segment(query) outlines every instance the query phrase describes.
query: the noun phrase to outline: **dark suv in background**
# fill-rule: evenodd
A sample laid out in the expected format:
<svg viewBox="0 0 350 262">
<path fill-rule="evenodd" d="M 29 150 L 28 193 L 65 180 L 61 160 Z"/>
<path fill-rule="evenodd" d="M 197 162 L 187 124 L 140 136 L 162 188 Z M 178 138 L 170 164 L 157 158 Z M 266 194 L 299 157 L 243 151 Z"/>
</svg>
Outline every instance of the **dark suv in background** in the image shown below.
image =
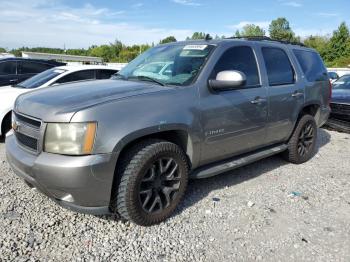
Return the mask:
<svg viewBox="0 0 350 262">
<path fill-rule="evenodd" d="M 31 77 L 48 69 L 58 66 L 66 65 L 67 64 L 51 60 L 28 59 L 26 58 L 4 58 L 0 60 L 0 86 L 13 85 L 21 82 Z"/>
</svg>

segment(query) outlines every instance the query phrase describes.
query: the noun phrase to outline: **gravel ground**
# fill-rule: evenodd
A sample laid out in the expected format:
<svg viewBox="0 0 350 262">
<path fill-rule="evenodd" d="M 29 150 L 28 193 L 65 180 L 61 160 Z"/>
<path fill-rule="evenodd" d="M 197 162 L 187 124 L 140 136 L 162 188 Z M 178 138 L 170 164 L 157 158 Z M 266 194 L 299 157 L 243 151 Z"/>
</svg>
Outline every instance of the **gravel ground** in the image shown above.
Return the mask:
<svg viewBox="0 0 350 262">
<path fill-rule="evenodd" d="M 350 261 L 350 135 L 320 129 L 318 142 L 319 146 L 318 152 L 310 162 L 299 166 L 286 163 L 277 156 L 269 158 L 220 176 L 203 180 L 191 181 L 185 199 L 174 216 L 160 225 L 146 228 L 119 221 L 112 217 L 98 217 L 74 213 L 63 209 L 44 196 L 28 188 L 10 169 L 5 159 L 4 143 L 0 143 L 0 261 L 14 260 L 19 261 L 51 261 L 55 260 L 66 261 L 150 261 L 252 261 L 256 260 L 269 261 Z"/>
</svg>

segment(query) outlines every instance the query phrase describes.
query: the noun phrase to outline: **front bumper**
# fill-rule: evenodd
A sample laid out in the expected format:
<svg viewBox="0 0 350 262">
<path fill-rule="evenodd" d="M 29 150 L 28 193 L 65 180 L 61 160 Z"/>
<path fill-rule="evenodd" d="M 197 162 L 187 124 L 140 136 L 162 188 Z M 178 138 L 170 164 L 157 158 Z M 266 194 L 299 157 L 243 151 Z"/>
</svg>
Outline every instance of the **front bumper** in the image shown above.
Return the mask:
<svg viewBox="0 0 350 262">
<path fill-rule="evenodd" d="M 60 205 L 67 208 L 78 212 L 94 214 L 108 214 L 114 173 L 117 157 L 113 154 L 106 154 L 82 156 L 67 156 L 47 153 L 43 152 L 38 155 L 29 152 L 18 145 L 15 136 L 11 134 L 6 139 L 6 153 L 7 159 L 14 172 L 26 182 L 30 187 L 34 187 L 52 199 Z"/>
</svg>

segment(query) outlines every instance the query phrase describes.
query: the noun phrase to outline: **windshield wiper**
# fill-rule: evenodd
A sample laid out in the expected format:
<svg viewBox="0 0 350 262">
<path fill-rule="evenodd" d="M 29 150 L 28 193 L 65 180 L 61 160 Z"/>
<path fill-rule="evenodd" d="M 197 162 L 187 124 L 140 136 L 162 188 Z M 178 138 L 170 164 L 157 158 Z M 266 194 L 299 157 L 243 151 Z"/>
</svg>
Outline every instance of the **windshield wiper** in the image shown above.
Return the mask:
<svg viewBox="0 0 350 262">
<path fill-rule="evenodd" d="M 164 86 L 166 85 L 162 82 L 158 80 L 147 76 L 142 76 L 143 75 L 139 76 L 131 76 L 126 79 L 136 79 L 142 81 L 148 81 L 156 83 L 162 86 Z"/>
</svg>

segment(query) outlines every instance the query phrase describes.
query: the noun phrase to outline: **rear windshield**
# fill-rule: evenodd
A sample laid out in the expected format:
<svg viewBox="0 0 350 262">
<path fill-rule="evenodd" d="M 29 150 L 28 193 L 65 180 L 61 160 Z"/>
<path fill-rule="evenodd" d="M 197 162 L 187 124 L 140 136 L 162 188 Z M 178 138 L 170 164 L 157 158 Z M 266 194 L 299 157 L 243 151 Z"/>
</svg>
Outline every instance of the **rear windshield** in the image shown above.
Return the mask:
<svg viewBox="0 0 350 262">
<path fill-rule="evenodd" d="M 302 50 L 293 50 L 294 54 L 296 57 L 306 77 L 306 78 L 309 82 L 320 81 L 328 81 L 328 76 L 327 71 L 319 54 L 315 52 Z"/>
<path fill-rule="evenodd" d="M 15 86 L 16 87 L 21 88 L 25 88 L 30 89 L 39 87 L 57 76 L 67 71 L 65 70 L 52 68 L 34 76 L 22 82 Z"/>
</svg>

